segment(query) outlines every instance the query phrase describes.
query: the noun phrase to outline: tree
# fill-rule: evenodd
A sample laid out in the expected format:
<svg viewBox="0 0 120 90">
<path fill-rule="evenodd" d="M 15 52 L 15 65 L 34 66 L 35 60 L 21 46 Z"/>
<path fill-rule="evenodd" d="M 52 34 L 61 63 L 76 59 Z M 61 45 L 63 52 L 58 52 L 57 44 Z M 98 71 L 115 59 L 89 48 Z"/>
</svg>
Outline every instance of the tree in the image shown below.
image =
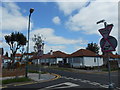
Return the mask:
<svg viewBox="0 0 120 90">
<path fill-rule="evenodd" d="M 36 35 L 35 34 L 33 39 L 32 37 L 33 42 L 35 42 L 34 49 L 35 53 L 41 52 L 42 55 L 43 53 L 44 41 L 42 38 L 42 36 Z M 42 51 L 39 51 L 40 50 Z"/>
<path fill-rule="evenodd" d="M 24 46 L 21 47 L 23 48 L 19 51 L 21 52 L 20 63 L 22 61 L 25 51 Z"/>
<path fill-rule="evenodd" d="M 15 59 L 15 55 L 18 49 L 22 48 L 20 47 L 26 45 L 27 40 L 25 36 L 21 33 L 17 32 L 13 32 L 9 35 L 6 35 L 5 38 L 6 42 L 10 47 L 11 52 L 12 52 L 11 56 L 12 64 L 14 63 Z"/>
<path fill-rule="evenodd" d="M 97 55 L 99 52 L 99 46 L 97 44 L 92 42 L 93 43 L 88 43 L 87 47 L 85 48 L 96 53 Z"/>
<path fill-rule="evenodd" d="M 8 52 L 6 52 L 5 56 L 8 57 Z"/>
</svg>

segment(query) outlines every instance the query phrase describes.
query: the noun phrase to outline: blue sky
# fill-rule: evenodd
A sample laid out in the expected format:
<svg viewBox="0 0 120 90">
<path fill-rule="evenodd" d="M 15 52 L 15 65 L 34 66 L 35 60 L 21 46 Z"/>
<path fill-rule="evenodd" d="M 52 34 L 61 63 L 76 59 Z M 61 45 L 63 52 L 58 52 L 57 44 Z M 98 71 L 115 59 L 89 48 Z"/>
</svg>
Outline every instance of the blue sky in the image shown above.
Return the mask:
<svg viewBox="0 0 120 90">
<path fill-rule="evenodd" d="M 12 33 L 10 32 L 17 31 L 22 32 L 23 34 L 27 36 L 28 17 L 30 8 L 34 8 L 36 10 L 32 13 L 31 20 L 30 43 L 30 51 L 33 51 L 33 47 L 34 43 L 32 40 L 32 38 L 34 34 L 38 34 L 43 35 L 43 38 L 47 38 L 45 40 L 45 47 L 44 49 L 45 53 L 49 52 L 51 48 L 55 51 L 60 50 L 67 53 L 71 53 L 82 48 L 86 48 L 87 44 L 93 42 L 98 44 L 99 46 L 99 42 L 102 37 L 98 31 L 98 29 L 103 28 L 103 24 L 101 24 L 97 25 L 96 22 L 102 19 L 104 19 L 109 23 L 113 23 L 114 27 L 111 33 L 111 35 L 117 38 L 118 36 L 118 3 L 116 2 L 98 2 L 94 0 L 94 3 L 90 0 L 85 0 L 88 2 L 8 2 L 3 2 L 1 6 L 0 5 L 0 10 L 2 14 L 2 34 L 2 40 L 2 44 L 5 49 L 5 51 L 9 51 L 10 53 L 9 46 L 5 43 L 4 36 L 5 35 Z"/>
</svg>

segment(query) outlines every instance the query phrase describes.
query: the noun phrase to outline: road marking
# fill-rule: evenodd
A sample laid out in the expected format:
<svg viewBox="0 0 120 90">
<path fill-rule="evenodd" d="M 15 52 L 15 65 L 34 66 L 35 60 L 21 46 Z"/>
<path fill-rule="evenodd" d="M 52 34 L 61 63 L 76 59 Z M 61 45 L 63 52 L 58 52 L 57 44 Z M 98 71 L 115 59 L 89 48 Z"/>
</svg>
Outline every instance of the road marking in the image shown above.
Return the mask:
<svg viewBox="0 0 120 90">
<path fill-rule="evenodd" d="M 89 84 L 95 85 L 99 85 L 100 86 L 102 84 L 95 82 L 89 82 Z"/>
<path fill-rule="evenodd" d="M 77 79 L 75 78 L 68 77 L 62 76 L 62 78 L 67 79 L 71 79 L 77 81 L 77 80 L 81 82 L 90 84 L 96 86 L 97 85 L 103 88 L 108 88 L 110 86 L 108 85 L 103 85 L 97 82 L 92 82 L 88 80 Z M 116 88 L 120 90 L 120 88 L 116 87 Z"/>
<path fill-rule="evenodd" d="M 87 81 L 85 80 L 83 80 L 80 82 L 87 83 Z"/>
<path fill-rule="evenodd" d="M 108 88 L 108 85 L 103 85 L 97 82 L 92 82 L 88 80 L 76 79 L 69 77 L 64 77 L 64 76 L 61 78 L 70 79 L 77 81 L 77 80 L 81 82 L 90 84 L 95 86 L 98 85 L 101 87 L 106 88 Z"/>
<path fill-rule="evenodd" d="M 7 88 L 7 86 L 0 86 L 0 89 L 5 88 Z"/>
<path fill-rule="evenodd" d="M 61 76 L 57 74 L 51 73 L 51 74 L 55 76 L 55 78 L 48 80 L 41 81 L 39 82 L 40 81 L 33 82 L 23 83 L 12 85 L 15 86 L 20 86 L 25 85 L 38 83 L 43 82 L 45 82 L 58 79 L 59 78 L 61 78 Z"/>
<path fill-rule="evenodd" d="M 55 85 L 44 88 L 43 90 L 52 88 L 56 89 L 61 88 L 65 88 L 76 87 L 80 85 L 69 82 L 64 82 L 66 83 L 62 83 Z M 62 86 L 61 87 L 61 85 L 62 85 Z"/>
<path fill-rule="evenodd" d="M 27 82 L 29 83 L 24 83 L 20 84 L 22 83 L 13 85 L 14 86 L 19 86 L 24 85 L 33 84 L 37 82 Z"/>
<path fill-rule="evenodd" d="M 107 88 L 108 88 L 109 85 L 100 85 L 100 87 Z"/>
<path fill-rule="evenodd" d="M 116 88 L 120 90 L 120 88 L 116 87 Z"/>
</svg>

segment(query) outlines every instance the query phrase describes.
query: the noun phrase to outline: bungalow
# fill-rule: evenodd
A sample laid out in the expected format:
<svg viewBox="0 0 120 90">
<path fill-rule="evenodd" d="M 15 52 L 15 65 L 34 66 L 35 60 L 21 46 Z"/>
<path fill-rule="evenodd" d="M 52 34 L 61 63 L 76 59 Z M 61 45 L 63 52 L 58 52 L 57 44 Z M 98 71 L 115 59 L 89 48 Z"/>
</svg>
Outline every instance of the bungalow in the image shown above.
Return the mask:
<svg viewBox="0 0 120 90">
<path fill-rule="evenodd" d="M 11 59 L 9 57 L 5 56 L 1 56 L 2 58 L 2 63 L 11 62 Z"/>
<path fill-rule="evenodd" d="M 2 62 L 1 68 L 7 68 L 8 63 L 12 61 L 11 60 L 9 57 L 5 56 L 1 56 Z"/>
<path fill-rule="evenodd" d="M 20 57 L 21 59 L 22 54 L 17 53 L 16 55 L 15 53 L 15 62 L 20 62 Z"/>
<path fill-rule="evenodd" d="M 116 55 L 112 53 L 109 53 L 109 59 L 111 66 L 111 67 L 116 68 L 120 67 L 120 62 L 119 64 L 120 60 L 120 55 Z M 103 56 L 104 64 L 107 65 L 106 55 L 101 55 Z"/>
<path fill-rule="evenodd" d="M 65 62 L 66 58 L 66 56 L 67 56 L 69 55 L 65 53 L 60 51 L 55 51 L 54 53 L 51 49 L 50 53 L 46 54 L 44 54 L 41 56 L 34 56 L 31 58 L 33 63 L 36 64 L 40 63 L 41 61 L 41 64 L 54 65 L 56 65 L 62 62 Z M 40 60 L 40 61 L 39 62 L 39 60 Z"/>
<path fill-rule="evenodd" d="M 52 53 L 54 59 L 54 63 L 53 62 L 51 59 L 50 63 L 52 64 L 66 63 L 66 59 L 68 55 L 68 54 L 65 53 L 60 51 L 56 51 Z"/>
<path fill-rule="evenodd" d="M 67 60 L 68 60 L 69 65 L 70 63 L 70 67 L 81 68 L 86 68 L 84 67 L 92 68 L 96 66 L 102 66 L 103 64 L 103 60 L 102 56 L 98 55 L 97 55 L 93 52 L 89 50 L 83 49 L 81 49 L 77 51 L 68 56 Z"/>
<path fill-rule="evenodd" d="M 23 56 L 23 60 L 26 60 L 27 59 L 27 55 L 29 59 L 33 57 L 34 55 L 34 53 L 25 53 Z"/>
</svg>

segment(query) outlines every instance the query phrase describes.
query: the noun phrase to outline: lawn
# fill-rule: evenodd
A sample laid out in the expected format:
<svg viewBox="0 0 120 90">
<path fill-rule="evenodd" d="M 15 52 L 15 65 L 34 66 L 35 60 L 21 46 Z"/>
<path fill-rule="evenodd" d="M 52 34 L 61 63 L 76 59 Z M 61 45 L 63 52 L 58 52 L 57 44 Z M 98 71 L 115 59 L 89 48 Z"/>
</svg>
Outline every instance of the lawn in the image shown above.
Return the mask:
<svg viewBox="0 0 120 90">
<path fill-rule="evenodd" d="M 31 79 L 23 77 L 19 78 L 10 79 L 2 80 L 2 84 L 7 84 L 11 83 L 20 82 L 31 81 Z"/>
</svg>

